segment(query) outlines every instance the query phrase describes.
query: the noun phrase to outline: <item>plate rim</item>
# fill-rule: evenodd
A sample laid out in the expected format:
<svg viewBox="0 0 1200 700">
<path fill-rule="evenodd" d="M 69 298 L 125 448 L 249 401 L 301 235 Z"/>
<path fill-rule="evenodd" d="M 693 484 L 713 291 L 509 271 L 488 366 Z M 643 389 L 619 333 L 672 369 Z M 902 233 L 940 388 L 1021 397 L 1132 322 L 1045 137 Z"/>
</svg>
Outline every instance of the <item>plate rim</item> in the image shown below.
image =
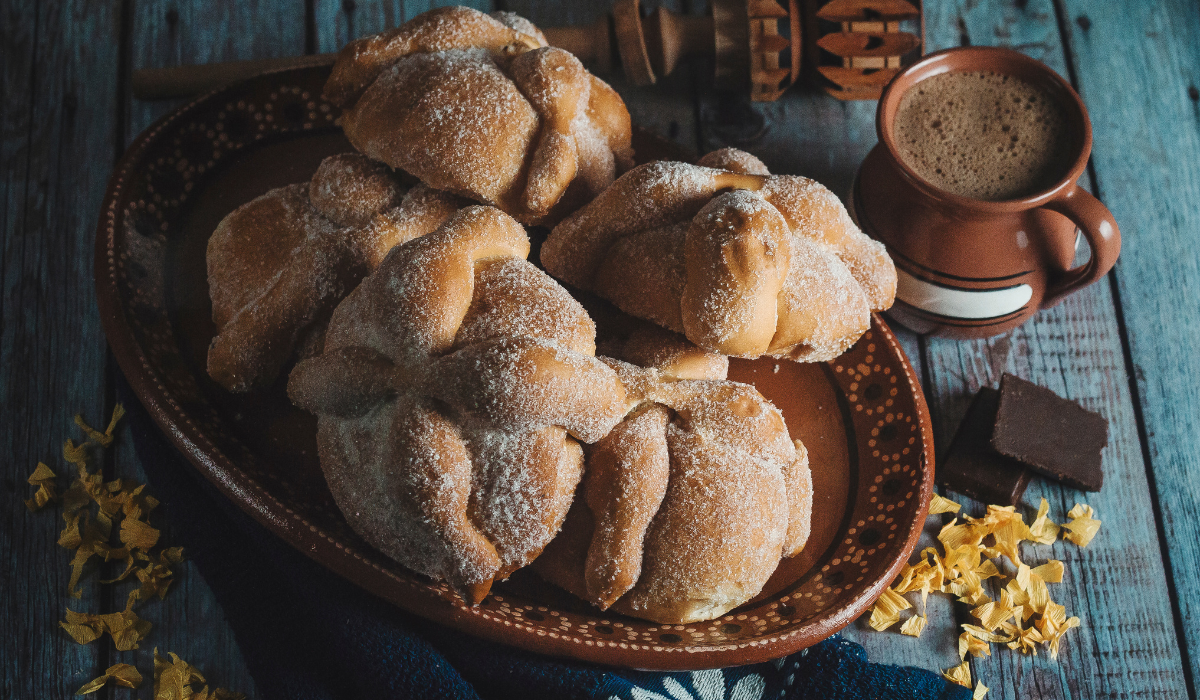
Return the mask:
<svg viewBox="0 0 1200 700">
<path fill-rule="evenodd" d="M 913 397 L 923 448 L 919 460 L 922 476 L 916 497 L 921 500 L 904 540 L 885 558 L 890 560 L 884 574 L 859 590 L 846 605 L 821 611 L 801 627 L 757 639 L 703 647 L 679 647 L 656 651 L 638 651 L 613 645 L 568 644 L 561 637 L 492 622 L 448 604 L 431 588 L 402 578 L 335 541 L 278 500 L 215 445 L 172 398 L 168 389 L 155 379 L 153 370 L 126 317 L 115 256 L 120 214 L 129 193 L 125 187 L 151 142 L 174 122 L 184 118 L 210 100 L 261 81 L 325 69 L 303 68 L 274 71 L 224 86 L 192 100 L 157 120 L 130 144 L 115 167 L 107 185 L 96 230 L 94 269 L 97 302 L 103 327 L 117 364 L 156 425 L 196 468 L 228 498 L 267 529 L 323 567 L 376 596 L 408 612 L 488 640 L 551 656 L 640 670 L 683 671 L 743 665 L 776 659 L 816 643 L 848 626 L 874 603 L 908 560 L 924 528 L 934 484 L 934 445 L 931 419 L 921 384 L 894 333 L 879 314 L 872 314 L 871 330 L 877 331 L 900 362 Z M 340 559 L 337 568 L 327 563 L 330 556 Z"/>
</svg>

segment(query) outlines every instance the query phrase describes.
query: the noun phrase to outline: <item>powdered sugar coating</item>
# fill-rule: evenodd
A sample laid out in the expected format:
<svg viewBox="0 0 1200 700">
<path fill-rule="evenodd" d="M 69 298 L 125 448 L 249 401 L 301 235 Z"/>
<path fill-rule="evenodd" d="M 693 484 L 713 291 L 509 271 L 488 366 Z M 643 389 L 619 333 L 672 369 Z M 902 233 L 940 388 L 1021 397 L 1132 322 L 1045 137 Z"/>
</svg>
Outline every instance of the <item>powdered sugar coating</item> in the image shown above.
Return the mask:
<svg viewBox="0 0 1200 700">
<path fill-rule="evenodd" d="M 479 263 L 476 267 L 475 292 L 471 305 L 462 321 L 454 344 L 456 348 L 502 337 L 537 337 L 582 354 L 591 355 L 595 353 L 595 324 L 579 302 L 545 273 L 526 261 L 514 258 L 500 258 Z"/>
<path fill-rule="evenodd" d="M 727 147 L 712 151 L 705 155 L 697 163 L 703 166 L 731 171 L 736 173 L 766 176 L 771 175 L 768 169 L 762 161 L 750 153 L 731 147 Z"/>
<path fill-rule="evenodd" d="M 618 611 L 658 620 L 683 623 L 716 618 L 757 594 L 778 564 L 787 527 L 787 500 L 781 472 L 758 460 L 747 460 L 745 452 L 709 442 L 672 424 L 667 427 L 667 441 L 671 456 L 671 479 L 657 517 L 646 536 L 643 573 L 634 589 L 614 606 Z"/>
<path fill-rule="evenodd" d="M 396 243 L 430 233 L 463 204 L 456 197 L 419 185 L 398 201 L 404 189 L 387 168 L 358 154 L 341 154 L 324 159 L 310 182 L 278 188 L 238 208 L 220 222 L 208 245 L 209 288 L 217 333 L 208 356 L 209 374 L 230 391 L 244 391 L 270 383 L 294 355 L 303 358 L 321 352 L 325 328 L 333 308 L 376 266 Z"/>
<path fill-rule="evenodd" d="M 687 279 L 680 302 L 686 335 L 699 345 L 733 356 L 757 356 L 765 351 L 776 333 L 778 297 L 784 283 L 790 259 L 790 234 L 786 222 L 773 207 L 755 193 L 747 190 L 735 190 L 716 196 L 692 219 L 685 242 Z"/>
<path fill-rule="evenodd" d="M 572 54 L 546 45 L 541 33 L 527 21 L 507 13 L 494 18 L 466 8 L 433 10 L 390 32 L 354 42 L 340 54 L 326 89 L 327 96 L 345 108 L 341 124 L 354 147 L 373 158 L 416 175 L 430 185 L 496 206 L 524 222 L 532 224 L 556 220 L 610 184 L 618 167 L 629 167 L 631 131 L 627 109 L 613 90 L 592 76 Z"/>
<path fill-rule="evenodd" d="M 405 190 L 385 165 L 371 161 L 358 153 L 347 153 L 328 157 L 321 163 L 309 184 L 309 198 L 315 208 L 327 219 L 338 226 L 365 226 L 378 214 L 399 204 Z"/>
<path fill-rule="evenodd" d="M 373 82 L 356 104 L 342 116 L 343 129 L 354 147 L 368 156 L 411 173 L 431 186 L 490 204 L 511 206 L 519 195 L 526 153 L 530 151 L 540 123 L 536 112 L 495 61 L 491 53 L 482 49 L 455 49 L 432 54 L 416 54 L 400 59 Z"/>
</svg>

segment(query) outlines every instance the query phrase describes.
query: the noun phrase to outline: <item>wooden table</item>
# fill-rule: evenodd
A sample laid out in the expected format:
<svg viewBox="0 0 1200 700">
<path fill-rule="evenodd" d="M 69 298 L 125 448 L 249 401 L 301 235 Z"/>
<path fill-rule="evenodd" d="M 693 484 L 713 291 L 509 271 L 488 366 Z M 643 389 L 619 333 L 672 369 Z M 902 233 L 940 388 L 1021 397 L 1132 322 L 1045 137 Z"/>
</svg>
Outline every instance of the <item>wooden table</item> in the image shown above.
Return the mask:
<svg viewBox="0 0 1200 700">
<path fill-rule="evenodd" d="M 976 389 L 1012 371 L 1100 412 L 1111 422 L 1104 492 L 1087 495 L 1037 480 L 1024 498 L 1034 507 L 1044 495 L 1059 519 L 1078 500 L 1094 506 L 1104 526 L 1088 549 L 1058 543 L 1036 555 L 1066 561 L 1066 579 L 1052 594 L 1084 623 L 1068 635 L 1058 660 L 1000 649 L 971 665 L 995 698 L 1195 698 L 1200 659 L 1200 403 L 1194 383 L 1200 376 L 1200 6 L 1185 0 L 1128 3 L 1118 0 L 925 0 L 928 49 L 970 44 L 1011 46 L 1049 64 L 1073 82 L 1091 110 L 1096 143 L 1085 183 L 1116 214 L 1126 246 L 1110 277 L 1008 334 L 985 341 L 959 342 L 901 334 L 910 357 L 922 375 L 939 445 L 946 446 Z M 61 520 L 49 513 L 30 515 L 20 503 L 33 491 L 24 482 L 38 460 L 56 463 L 77 411 L 98 424 L 113 401 L 114 370 L 96 312 L 91 269 L 93 233 L 105 184 L 115 160 L 136 134 L 175 105 L 135 101 L 129 90 L 130 69 L 334 51 L 351 38 L 379 31 L 429 8 L 428 0 L 246 0 L 2 1 L 0 14 L 3 85 L 0 197 L 3 243 L 0 255 L 0 470 L 5 497 L 0 530 L 0 651 L 4 698 L 64 698 L 118 660 L 149 670 L 151 648 L 174 651 L 203 670 L 212 683 L 254 694 L 254 684 L 206 583 L 185 564 L 168 599 L 143 608 L 156 627 L 140 651 L 119 654 L 107 644 L 77 645 L 56 627 L 69 600 L 67 554 L 55 546 Z M 652 88 L 634 88 L 611 76 L 637 122 L 699 152 L 731 144 L 760 155 L 775 172 L 809 175 L 845 194 L 857 165 L 875 142 L 873 102 L 842 103 L 808 88 L 794 89 L 776 103 L 756 104 L 710 91 L 709 66 L 695 61 Z M 940 596 L 930 603 L 930 623 L 921 639 L 871 631 L 861 619 L 843 633 L 866 647 L 874 661 L 942 669 L 957 663 L 957 624 L 968 621 L 966 612 Z M 500 4 L 546 26 L 593 21 L 608 3 L 562 3 L 514 0 Z M 127 442 L 114 449 L 105 473 L 141 480 L 141 467 Z M 121 607 L 103 587 L 88 585 L 77 609 L 107 611 Z M 136 696 L 150 698 L 148 682 Z"/>
</svg>

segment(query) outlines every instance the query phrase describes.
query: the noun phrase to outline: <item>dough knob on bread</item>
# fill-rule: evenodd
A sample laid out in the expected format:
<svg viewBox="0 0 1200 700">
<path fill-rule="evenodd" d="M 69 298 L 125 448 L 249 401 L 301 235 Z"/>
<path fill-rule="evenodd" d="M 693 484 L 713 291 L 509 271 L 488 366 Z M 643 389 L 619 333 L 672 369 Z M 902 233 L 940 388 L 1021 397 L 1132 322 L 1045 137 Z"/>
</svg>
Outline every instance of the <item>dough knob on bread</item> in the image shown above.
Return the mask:
<svg viewBox="0 0 1200 700">
<path fill-rule="evenodd" d="M 784 284 L 790 262 L 791 234 L 783 217 L 759 196 L 747 190 L 735 190 L 716 196 L 692 219 L 685 244 L 686 280 L 681 300 L 683 326 L 688 337 L 698 344 L 731 356 L 756 356 L 766 353 L 776 332 L 778 316 L 778 298 Z"/>
</svg>

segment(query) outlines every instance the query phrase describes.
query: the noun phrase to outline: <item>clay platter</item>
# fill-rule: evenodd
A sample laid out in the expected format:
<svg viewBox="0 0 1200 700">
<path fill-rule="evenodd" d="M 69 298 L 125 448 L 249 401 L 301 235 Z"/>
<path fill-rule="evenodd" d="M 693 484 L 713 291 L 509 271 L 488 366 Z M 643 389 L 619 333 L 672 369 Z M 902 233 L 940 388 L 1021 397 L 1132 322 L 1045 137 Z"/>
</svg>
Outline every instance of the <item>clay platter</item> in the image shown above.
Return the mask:
<svg viewBox="0 0 1200 700">
<path fill-rule="evenodd" d="M 206 352 L 213 334 L 204 255 L 209 234 L 229 211 L 272 188 L 309 179 L 324 156 L 351 150 L 335 123 L 338 111 L 319 97 L 328 68 L 302 68 L 263 75 L 213 92 L 163 118 L 134 141 L 111 178 L 98 225 L 95 268 L 98 301 L 105 331 L 121 369 L 157 424 L 190 461 L 230 499 L 292 546 L 362 588 L 406 610 L 470 634 L 541 653 L 618 666 L 658 670 L 686 670 L 755 663 L 789 654 L 830 636 L 862 614 L 891 582 L 915 546 L 925 519 L 933 483 L 933 436 L 920 382 L 888 326 L 876 315 L 868 332 L 849 352 L 829 363 L 805 365 L 768 359 L 731 361 L 730 379 L 752 383 L 782 411 L 793 435 L 807 445 L 814 475 L 813 533 L 803 553 L 782 563 L 758 598 L 714 621 L 682 625 L 664 625 L 602 612 L 521 570 L 498 585 L 480 606 L 467 606 L 446 586 L 413 574 L 372 549 L 349 528 L 331 499 L 315 457 L 315 419 L 289 405 L 282 380 L 270 389 L 236 396 L 223 391 L 204 373 Z M 671 145 L 639 130 L 634 143 L 640 161 L 680 155 Z"/>
</svg>

